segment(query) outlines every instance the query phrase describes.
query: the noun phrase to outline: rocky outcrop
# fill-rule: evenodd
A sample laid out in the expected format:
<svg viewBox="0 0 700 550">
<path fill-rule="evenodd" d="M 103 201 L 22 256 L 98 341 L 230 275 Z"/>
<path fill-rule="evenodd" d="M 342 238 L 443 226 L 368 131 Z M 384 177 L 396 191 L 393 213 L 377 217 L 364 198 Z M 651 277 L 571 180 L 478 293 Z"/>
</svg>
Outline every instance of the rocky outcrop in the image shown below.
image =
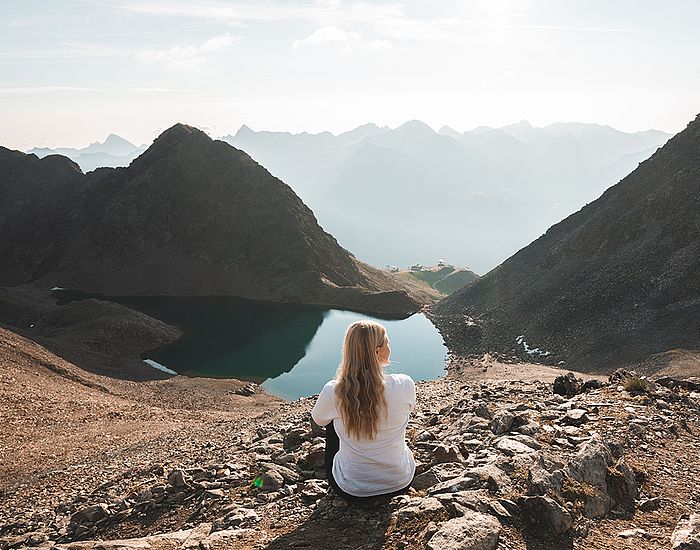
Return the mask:
<svg viewBox="0 0 700 550">
<path fill-rule="evenodd" d="M 185 460 L 115 467 L 98 472 L 98 483 L 28 517 L 12 508 L 0 508 L 0 548 L 35 544 L 47 548 L 172 548 L 189 540 L 195 548 L 266 546 L 273 549 L 298 547 L 375 548 L 495 549 L 499 543 L 507 547 L 559 548 L 568 546 L 622 548 L 627 538 L 644 538 L 644 548 L 666 548 L 676 522 L 660 524 L 661 519 L 696 506 L 691 480 L 699 473 L 692 455 L 700 422 L 700 394 L 678 387 L 652 386 L 646 394 L 634 395 L 616 381 L 567 397 L 553 393 L 552 383 L 513 381 L 471 382 L 442 380 L 418 384 L 419 401 L 408 427 L 409 442 L 418 463 L 412 490 L 390 500 L 378 499 L 363 506 L 349 505 L 332 493 L 323 474 L 323 432 L 309 422 L 313 397 L 281 405 L 278 411 L 232 426 L 217 422 L 205 445 L 187 442 L 187 431 L 179 433 L 178 448 L 190 449 Z M 690 515 L 674 530 L 674 544 L 692 544 L 697 522 Z M 41 481 L 50 488 L 51 479 Z"/>
<path fill-rule="evenodd" d="M 584 371 L 608 370 L 670 350 L 700 350 L 700 116 L 624 179 L 576 213 L 550 228 L 545 234 L 475 282 L 438 303 L 434 317 L 452 352 L 470 355 L 497 351 L 508 359 L 515 357 L 550 364 L 562 364 Z"/>
<path fill-rule="evenodd" d="M 679 521 L 671 536 L 671 546 L 672 550 L 700 550 L 700 514 L 692 514 L 688 515 L 684 515 Z"/>
</svg>

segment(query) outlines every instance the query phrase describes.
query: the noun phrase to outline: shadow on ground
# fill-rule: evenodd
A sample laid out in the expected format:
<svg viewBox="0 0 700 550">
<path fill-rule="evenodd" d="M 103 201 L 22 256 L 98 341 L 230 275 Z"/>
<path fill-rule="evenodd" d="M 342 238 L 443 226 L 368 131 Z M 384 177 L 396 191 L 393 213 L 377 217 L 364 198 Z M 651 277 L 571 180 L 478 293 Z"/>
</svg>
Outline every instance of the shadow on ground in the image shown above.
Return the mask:
<svg viewBox="0 0 700 550">
<path fill-rule="evenodd" d="M 279 537 L 267 546 L 267 550 L 285 550 L 291 548 L 329 549 L 338 550 L 348 549 L 359 550 L 380 550 L 386 541 L 390 517 L 394 508 L 386 500 L 369 505 L 347 505 L 340 499 L 324 498 L 318 501 L 318 505 L 309 518 L 293 530 Z"/>
</svg>

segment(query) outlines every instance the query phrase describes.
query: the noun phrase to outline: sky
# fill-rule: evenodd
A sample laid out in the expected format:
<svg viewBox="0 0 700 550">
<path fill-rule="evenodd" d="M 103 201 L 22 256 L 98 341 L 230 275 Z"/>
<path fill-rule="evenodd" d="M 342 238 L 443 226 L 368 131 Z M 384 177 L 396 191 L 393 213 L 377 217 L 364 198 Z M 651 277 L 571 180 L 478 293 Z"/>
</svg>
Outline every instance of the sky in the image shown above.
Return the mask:
<svg viewBox="0 0 700 550">
<path fill-rule="evenodd" d="M 695 0 L 414 0 L 409 1 L 271 0 L 220 1 L 194 0 L 3 0 L 0 4 L 0 145 L 23 151 L 35 146 L 81 147 L 115 133 L 137 144 L 150 143 L 159 133 L 178 122 L 194 125 L 215 137 L 233 133 L 244 123 L 255 130 L 339 133 L 368 122 L 395 127 L 417 118 L 437 130 L 445 124 L 461 132 L 482 125 L 498 127 L 525 119 L 535 126 L 574 121 L 608 124 L 623 131 L 660 130 L 677 133 L 700 112 L 700 3 Z"/>
</svg>

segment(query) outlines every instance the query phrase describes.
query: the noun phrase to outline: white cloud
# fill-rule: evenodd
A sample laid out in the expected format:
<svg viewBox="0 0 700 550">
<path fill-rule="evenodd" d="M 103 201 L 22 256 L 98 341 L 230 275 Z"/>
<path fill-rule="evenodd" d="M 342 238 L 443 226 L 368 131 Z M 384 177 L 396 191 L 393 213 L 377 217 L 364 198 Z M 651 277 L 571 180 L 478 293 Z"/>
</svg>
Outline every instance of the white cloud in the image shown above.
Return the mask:
<svg viewBox="0 0 700 550">
<path fill-rule="evenodd" d="M 226 33 L 226 34 L 216 36 L 208 40 L 202 44 L 201 49 L 203 51 L 209 52 L 218 51 L 227 47 L 233 44 L 236 39 L 230 34 Z"/>
<path fill-rule="evenodd" d="M 375 51 L 388 49 L 392 47 L 391 42 L 382 39 L 372 40 L 363 40 L 360 32 L 350 32 L 334 26 L 329 25 L 316 29 L 312 34 L 305 38 L 295 40 L 292 45 L 293 48 L 305 47 L 333 43 L 344 45 L 344 49 L 347 51 L 354 49 L 358 49 Z"/>
<path fill-rule="evenodd" d="M 352 40 L 357 40 L 361 37 L 359 33 L 347 32 L 335 26 L 325 26 L 315 30 L 312 34 L 305 38 L 296 40 L 292 43 L 294 48 L 319 44 L 337 42 L 346 43 Z"/>
<path fill-rule="evenodd" d="M 236 39 L 228 33 L 227 34 L 216 36 L 199 45 L 175 46 L 171 48 L 162 50 L 144 50 L 136 53 L 135 58 L 138 62 L 160 64 L 169 69 L 186 71 L 195 70 L 208 62 L 211 58 L 208 54 L 220 51 L 231 45 Z"/>
</svg>

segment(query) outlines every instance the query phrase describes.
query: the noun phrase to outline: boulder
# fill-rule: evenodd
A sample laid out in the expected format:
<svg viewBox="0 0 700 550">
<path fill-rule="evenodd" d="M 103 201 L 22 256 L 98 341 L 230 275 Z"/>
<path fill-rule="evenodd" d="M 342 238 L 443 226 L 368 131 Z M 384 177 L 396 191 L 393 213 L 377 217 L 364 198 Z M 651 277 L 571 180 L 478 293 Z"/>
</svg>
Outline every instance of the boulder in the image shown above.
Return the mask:
<svg viewBox="0 0 700 550">
<path fill-rule="evenodd" d="M 304 441 L 307 430 L 300 428 L 294 428 L 285 435 L 283 439 L 283 447 L 285 451 L 289 451 L 295 449 Z"/>
<path fill-rule="evenodd" d="M 576 426 L 580 426 L 585 423 L 589 421 L 589 417 L 587 415 L 587 410 L 577 408 L 569 410 L 561 421 L 562 424 L 567 425 Z"/>
<path fill-rule="evenodd" d="M 263 492 L 273 492 L 277 491 L 284 486 L 284 477 L 277 471 L 273 469 L 269 469 L 259 477 L 259 486 Z"/>
<path fill-rule="evenodd" d="M 168 482 L 172 487 L 177 488 L 183 488 L 187 486 L 187 480 L 184 470 L 177 469 L 170 472 L 167 478 Z"/>
<path fill-rule="evenodd" d="M 457 477 L 464 472 L 464 466 L 458 462 L 448 462 L 444 463 L 436 464 L 429 469 L 415 477 L 412 484 L 415 489 L 420 490 L 427 489 L 441 482 Z"/>
<path fill-rule="evenodd" d="M 571 528 L 573 521 L 569 512 L 550 497 L 546 496 L 523 497 L 522 502 L 523 513 L 525 521 L 532 527 L 543 529 L 555 536 L 560 536 L 566 532 Z"/>
<path fill-rule="evenodd" d="M 441 525 L 438 530 L 428 541 L 427 548 L 431 550 L 493 550 L 497 549 L 500 532 L 500 523 L 491 516 L 467 510 L 464 516 L 452 519 Z"/>
<path fill-rule="evenodd" d="M 322 468 L 325 463 L 325 443 L 319 443 L 311 446 L 306 455 L 301 462 L 303 467 L 311 469 Z"/>
<path fill-rule="evenodd" d="M 535 450 L 523 443 L 515 439 L 507 437 L 504 437 L 495 444 L 496 448 L 508 456 L 512 456 L 522 454 L 530 454 L 535 452 Z"/>
<path fill-rule="evenodd" d="M 671 546 L 672 550 L 700 550 L 700 514 L 684 514 L 680 519 L 675 528 L 671 536 Z"/>
<path fill-rule="evenodd" d="M 577 394 L 582 384 L 582 381 L 576 378 L 573 372 L 570 372 L 565 375 L 561 375 L 556 377 L 553 384 L 553 392 L 559 395 L 571 397 Z"/>
<path fill-rule="evenodd" d="M 591 441 L 584 443 L 579 451 L 569 463 L 566 468 L 565 472 L 569 478 L 580 483 L 584 484 L 582 491 L 585 495 L 584 504 L 584 516 L 591 518 L 604 517 L 609 512 L 611 505 L 611 500 L 607 493 L 607 485 L 608 469 L 612 464 L 612 457 L 609 448 L 599 439 L 592 439 Z M 575 487 L 572 492 L 579 493 L 579 488 Z"/>
<path fill-rule="evenodd" d="M 495 414 L 489 426 L 492 432 L 496 435 L 500 435 L 506 433 L 510 430 L 513 425 L 515 421 L 515 415 L 507 411 L 500 411 Z"/>
<path fill-rule="evenodd" d="M 478 488 L 480 484 L 480 480 L 478 475 L 472 472 L 465 472 L 463 475 L 437 484 L 428 490 L 430 495 L 442 493 L 453 493 L 471 489 Z"/>
<path fill-rule="evenodd" d="M 418 521 L 438 520 L 447 517 L 445 509 L 438 499 L 430 497 L 410 500 L 408 505 L 400 508 L 393 514 L 398 528 L 412 521 Z"/>
<path fill-rule="evenodd" d="M 459 462 L 463 458 L 458 448 L 452 445 L 437 444 L 431 452 L 431 459 L 434 464 Z"/>
<path fill-rule="evenodd" d="M 624 514 L 631 514 L 635 508 L 635 503 L 638 494 L 635 476 L 632 470 L 621 457 L 613 467 L 608 470 L 607 481 L 608 496 L 612 499 L 612 505 L 614 510 Z"/>
<path fill-rule="evenodd" d="M 99 504 L 83 507 L 71 516 L 70 523 L 76 526 L 91 524 L 93 524 L 108 516 L 108 508 L 106 504 L 101 503 Z"/>
</svg>

